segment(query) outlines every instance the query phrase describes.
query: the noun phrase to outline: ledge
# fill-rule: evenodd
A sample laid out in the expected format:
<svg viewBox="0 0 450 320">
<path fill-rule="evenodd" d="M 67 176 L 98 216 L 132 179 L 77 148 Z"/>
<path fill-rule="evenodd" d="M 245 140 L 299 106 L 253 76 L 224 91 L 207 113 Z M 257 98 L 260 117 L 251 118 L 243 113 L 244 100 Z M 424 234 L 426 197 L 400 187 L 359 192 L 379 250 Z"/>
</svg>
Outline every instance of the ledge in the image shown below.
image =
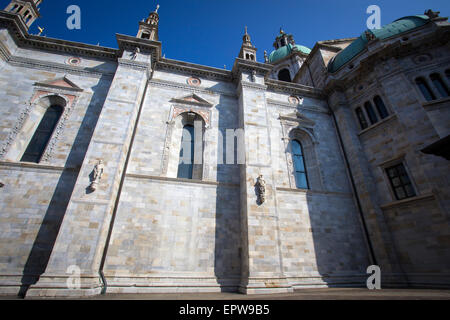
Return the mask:
<svg viewBox="0 0 450 320">
<path fill-rule="evenodd" d="M 412 203 L 419 201 L 433 200 L 435 199 L 435 195 L 431 193 L 423 195 L 414 197 L 385 204 L 380 206 L 381 209 L 384 210 L 405 205 L 409 205 Z"/>
<path fill-rule="evenodd" d="M 149 180 L 153 180 L 171 182 L 179 183 L 196 184 L 203 185 L 220 186 L 235 187 L 239 187 L 239 184 L 223 183 L 219 182 L 202 180 L 188 179 L 171 178 L 167 177 L 156 176 L 137 174 L 126 174 L 126 178 L 131 178 Z"/>
<path fill-rule="evenodd" d="M 367 128 L 358 133 L 359 136 L 362 136 L 371 131 L 382 126 L 388 122 L 389 122 L 392 120 L 397 118 L 397 114 L 394 113 L 386 118 Z"/>
<path fill-rule="evenodd" d="M 432 111 L 428 109 L 437 109 L 445 107 L 449 107 L 450 105 L 448 102 L 450 102 L 450 97 L 445 97 L 447 98 L 443 98 L 427 102 L 422 104 L 423 108 L 428 111 Z"/>
<path fill-rule="evenodd" d="M 61 171 L 72 171 L 77 172 L 80 170 L 77 168 L 65 167 L 48 165 L 31 163 L 22 162 L 18 162 L 0 161 L 0 166 L 9 167 L 19 168 L 38 169 L 46 170 Z"/>
<path fill-rule="evenodd" d="M 301 193 L 307 195 L 313 195 L 318 194 L 327 195 L 331 195 L 349 197 L 353 197 L 353 193 L 346 193 L 327 191 L 313 190 L 301 189 L 285 188 L 281 187 L 277 187 L 276 190 L 279 191 L 284 192 Z"/>
</svg>

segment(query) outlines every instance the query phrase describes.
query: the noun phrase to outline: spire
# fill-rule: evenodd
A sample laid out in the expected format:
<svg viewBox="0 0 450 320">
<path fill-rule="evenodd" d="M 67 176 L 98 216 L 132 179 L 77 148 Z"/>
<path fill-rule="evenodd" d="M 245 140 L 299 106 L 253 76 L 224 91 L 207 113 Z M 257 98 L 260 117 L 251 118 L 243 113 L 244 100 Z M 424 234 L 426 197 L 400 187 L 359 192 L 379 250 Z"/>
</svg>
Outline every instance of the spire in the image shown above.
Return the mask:
<svg viewBox="0 0 450 320">
<path fill-rule="evenodd" d="M 33 23 L 36 19 L 40 17 L 39 9 L 38 7 L 44 0 L 12 0 L 8 6 L 5 9 L 7 12 L 19 15 L 24 23 L 28 29 Z"/>
<path fill-rule="evenodd" d="M 158 29 L 159 23 L 159 18 L 158 11 L 160 7 L 159 3 L 156 7 L 155 11 L 150 13 L 148 18 L 143 20 L 139 24 L 139 30 L 137 36 L 139 38 L 151 40 L 155 41 L 159 41 Z"/>
<path fill-rule="evenodd" d="M 256 61 L 256 53 L 257 49 L 255 48 L 251 42 L 251 38 L 249 34 L 248 33 L 248 29 L 246 25 L 245 28 L 245 33 L 243 37 L 243 42 L 241 48 L 240 55 L 239 53 L 239 58 L 254 61 Z"/>
</svg>

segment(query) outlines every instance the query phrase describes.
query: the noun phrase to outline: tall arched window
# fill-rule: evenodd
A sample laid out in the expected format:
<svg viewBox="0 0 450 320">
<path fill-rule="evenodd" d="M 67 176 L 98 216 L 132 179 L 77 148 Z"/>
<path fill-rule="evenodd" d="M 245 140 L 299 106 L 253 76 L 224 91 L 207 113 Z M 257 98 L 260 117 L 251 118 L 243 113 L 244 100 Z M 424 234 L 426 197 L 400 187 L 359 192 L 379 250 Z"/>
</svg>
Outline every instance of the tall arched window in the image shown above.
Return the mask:
<svg viewBox="0 0 450 320">
<path fill-rule="evenodd" d="M 449 91 L 441 78 L 440 74 L 434 73 L 430 75 L 430 78 L 441 96 L 442 97 L 444 98 L 449 96 Z"/>
<path fill-rule="evenodd" d="M 194 143 L 195 139 L 194 132 L 194 126 L 190 125 L 187 125 L 183 127 L 180 155 L 180 160 L 178 170 L 178 178 L 191 179 L 193 178 L 194 152 L 195 145 Z"/>
<path fill-rule="evenodd" d="M 389 115 L 388 111 L 383 101 L 380 96 L 375 96 L 374 101 L 375 104 L 381 119 L 384 119 L 388 117 Z"/>
<path fill-rule="evenodd" d="M 291 78 L 290 73 L 288 69 L 283 69 L 279 71 L 278 75 L 278 79 L 282 81 L 289 82 L 291 82 Z"/>
<path fill-rule="evenodd" d="M 422 93 L 424 97 L 427 101 L 431 101 L 436 99 L 435 95 L 434 94 L 431 90 L 426 82 L 423 78 L 417 78 L 416 81 L 417 86 L 418 86 Z"/>
<path fill-rule="evenodd" d="M 371 103 L 370 102 L 366 102 L 365 104 L 365 108 L 370 121 L 372 125 L 373 125 L 378 122 L 378 118 L 375 112 Z"/>
<path fill-rule="evenodd" d="M 292 150 L 293 162 L 295 174 L 296 187 L 300 189 L 309 189 L 309 187 L 307 175 L 305 162 L 302 144 L 296 140 L 291 141 Z"/>
<path fill-rule="evenodd" d="M 43 117 L 30 142 L 21 160 L 23 162 L 32 162 L 39 163 L 41 158 L 44 153 L 46 147 L 58 123 L 63 112 L 63 107 L 55 105 L 48 108 Z"/>
</svg>

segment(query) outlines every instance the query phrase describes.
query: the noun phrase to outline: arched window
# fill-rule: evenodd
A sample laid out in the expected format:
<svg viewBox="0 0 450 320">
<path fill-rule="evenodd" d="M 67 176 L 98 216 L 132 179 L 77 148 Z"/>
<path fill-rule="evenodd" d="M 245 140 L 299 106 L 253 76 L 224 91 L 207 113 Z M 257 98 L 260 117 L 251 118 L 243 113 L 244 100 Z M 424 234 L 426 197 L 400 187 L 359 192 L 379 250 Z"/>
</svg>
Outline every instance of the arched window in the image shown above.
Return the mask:
<svg viewBox="0 0 450 320">
<path fill-rule="evenodd" d="M 369 125 L 368 124 L 365 116 L 361 107 L 358 107 L 355 111 L 357 116 L 362 130 L 367 129 Z"/>
<path fill-rule="evenodd" d="M 378 122 L 378 118 L 375 112 L 371 103 L 370 102 L 366 102 L 365 104 L 365 108 L 370 121 L 372 125 L 377 123 Z"/>
<path fill-rule="evenodd" d="M 55 105 L 48 108 L 43 117 L 30 142 L 21 160 L 23 162 L 32 162 L 39 163 L 41 158 L 44 153 L 46 147 L 58 123 L 63 112 L 63 107 Z"/>
<path fill-rule="evenodd" d="M 148 33 L 142 33 L 141 38 L 144 39 L 150 39 L 150 34 Z"/>
<path fill-rule="evenodd" d="M 291 142 L 293 162 L 295 174 L 296 187 L 300 189 L 309 189 L 309 187 L 307 175 L 305 162 L 302 144 L 296 140 L 292 140 Z"/>
<path fill-rule="evenodd" d="M 280 81 L 291 82 L 291 78 L 290 73 L 288 69 L 281 69 L 278 74 L 278 78 Z"/>
<path fill-rule="evenodd" d="M 449 92 L 441 77 L 438 73 L 434 73 L 430 75 L 430 78 L 441 96 L 442 97 L 444 98 L 449 96 Z"/>
<path fill-rule="evenodd" d="M 16 12 L 15 11 L 18 7 L 20 5 L 15 4 L 11 9 L 10 11 L 12 12 Z"/>
<path fill-rule="evenodd" d="M 383 101 L 380 96 L 375 96 L 374 101 L 375 104 L 381 119 L 384 119 L 388 117 L 389 115 L 388 111 Z"/>
<path fill-rule="evenodd" d="M 178 178 L 191 179 L 193 178 L 194 158 L 194 150 L 195 146 L 194 141 L 195 141 L 194 137 L 194 126 L 190 125 L 187 125 L 183 127 L 180 155 L 180 160 L 178 170 Z"/>
<path fill-rule="evenodd" d="M 435 95 L 434 94 L 431 90 L 426 82 L 423 78 L 417 78 L 416 81 L 417 86 L 418 86 L 422 93 L 424 97 L 427 101 L 431 101 L 436 99 Z"/>
</svg>

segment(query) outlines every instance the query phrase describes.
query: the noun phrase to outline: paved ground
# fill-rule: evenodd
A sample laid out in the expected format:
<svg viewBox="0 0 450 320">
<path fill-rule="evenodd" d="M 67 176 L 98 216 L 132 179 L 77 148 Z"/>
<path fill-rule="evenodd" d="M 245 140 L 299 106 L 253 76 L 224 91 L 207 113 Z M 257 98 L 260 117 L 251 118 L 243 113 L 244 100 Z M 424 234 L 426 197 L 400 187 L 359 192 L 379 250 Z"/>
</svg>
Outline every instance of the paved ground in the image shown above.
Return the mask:
<svg viewBox="0 0 450 320">
<path fill-rule="evenodd" d="M 375 291 L 371 291 L 366 289 L 346 288 L 344 289 L 326 288 L 324 289 L 305 289 L 289 294 L 261 295 L 254 295 L 248 296 L 235 293 L 217 293 L 195 294 L 110 294 L 89 298 L 83 300 L 450 300 L 450 290 L 409 289 L 386 289 Z M 0 299 L 19 299 L 16 297 L 0 297 Z"/>
</svg>

